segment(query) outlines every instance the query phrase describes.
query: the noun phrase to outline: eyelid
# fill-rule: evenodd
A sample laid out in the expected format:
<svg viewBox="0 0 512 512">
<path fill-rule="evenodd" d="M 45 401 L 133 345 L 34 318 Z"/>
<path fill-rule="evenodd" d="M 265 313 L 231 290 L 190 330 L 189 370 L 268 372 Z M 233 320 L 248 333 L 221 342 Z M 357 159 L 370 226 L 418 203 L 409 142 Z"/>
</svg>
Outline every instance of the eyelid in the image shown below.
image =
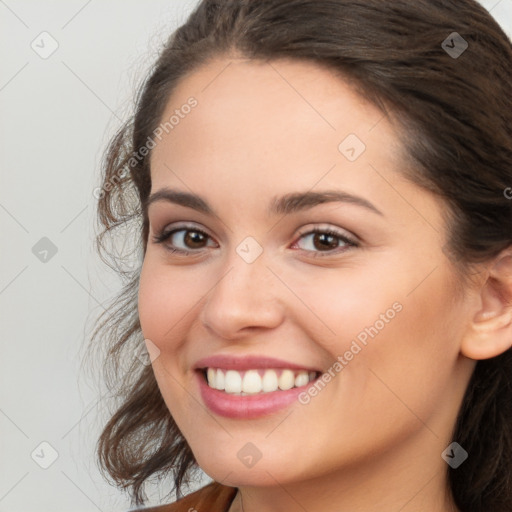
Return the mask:
<svg viewBox="0 0 512 512">
<path fill-rule="evenodd" d="M 356 245 L 360 245 L 360 240 L 356 236 L 349 232 L 340 228 L 336 227 L 326 224 L 315 224 L 312 226 L 306 227 L 299 230 L 297 234 L 297 238 L 313 233 L 317 231 L 324 232 L 330 232 L 337 236 L 350 242 Z"/>
<path fill-rule="evenodd" d="M 215 238 L 208 232 L 208 230 L 198 224 L 191 222 L 187 222 L 185 221 L 181 223 L 179 222 L 165 225 L 162 229 L 155 229 L 154 231 L 156 236 L 163 235 L 168 235 L 174 232 L 182 230 L 186 230 L 195 231 L 203 233 L 211 239 Z"/>
</svg>

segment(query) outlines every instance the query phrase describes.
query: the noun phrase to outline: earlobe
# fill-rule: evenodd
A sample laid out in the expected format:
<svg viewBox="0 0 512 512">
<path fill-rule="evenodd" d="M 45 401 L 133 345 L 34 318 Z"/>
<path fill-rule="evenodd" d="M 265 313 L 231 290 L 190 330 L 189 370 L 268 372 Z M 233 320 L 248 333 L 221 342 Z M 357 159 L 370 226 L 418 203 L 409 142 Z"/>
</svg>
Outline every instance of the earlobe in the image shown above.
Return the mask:
<svg viewBox="0 0 512 512">
<path fill-rule="evenodd" d="M 461 343 L 461 353 L 466 357 L 477 360 L 492 358 L 501 354 L 512 347 L 512 248 L 509 247 L 499 254 L 487 271 L 487 277 L 480 288 L 480 306 L 471 319 Z"/>
</svg>

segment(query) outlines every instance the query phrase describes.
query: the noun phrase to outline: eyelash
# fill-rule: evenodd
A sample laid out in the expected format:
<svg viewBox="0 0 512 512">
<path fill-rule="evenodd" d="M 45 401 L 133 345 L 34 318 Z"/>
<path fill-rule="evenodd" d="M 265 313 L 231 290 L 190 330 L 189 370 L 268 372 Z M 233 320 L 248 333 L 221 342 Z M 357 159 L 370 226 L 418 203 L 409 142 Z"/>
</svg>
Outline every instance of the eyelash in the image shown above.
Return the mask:
<svg viewBox="0 0 512 512">
<path fill-rule="evenodd" d="M 352 239 L 338 232 L 328 228 L 323 228 L 316 227 L 314 228 L 299 234 L 299 240 L 307 235 L 318 234 L 323 234 L 334 237 L 347 245 L 347 246 L 326 251 L 305 251 L 311 253 L 313 257 L 322 257 L 331 256 L 355 248 L 359 247 L 359 243 Z M 181 226 L 169 231 L 162 230 L 162 231 L 153 237 L 153 243 L 159 244 L 163 244 L 174 234 L 181 231 L 189 231 L 201 234 L 206 237 L 211 238 L 207 233 L 193 226 Z M 166 247 L 171 253 L 177 253 L 182 256 L 187 256 L 191 254 L 199 252 L 202 249 L 188 251 L 181 249 Z"/>
</svg>

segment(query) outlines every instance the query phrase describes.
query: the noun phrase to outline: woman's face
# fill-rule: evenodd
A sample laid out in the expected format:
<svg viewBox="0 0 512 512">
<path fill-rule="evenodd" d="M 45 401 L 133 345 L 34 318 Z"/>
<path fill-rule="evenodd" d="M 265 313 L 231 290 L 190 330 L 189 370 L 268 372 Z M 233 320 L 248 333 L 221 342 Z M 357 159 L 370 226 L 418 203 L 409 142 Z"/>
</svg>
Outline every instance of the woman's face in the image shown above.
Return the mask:
<svg viewBox="0 0 512 512">
<path fill-rule="evenodd" d="M 474 362 L 460 355 L 460 344 L 468 319 L 470 304 L 457 295 L 454 270 L 443 251 L 446 234 L 440 200 L 402 178 L 400 135 L 383 114 L 355 94 L 341 78 L 315 64 L 293 61 L 217 60 L 195 71 L 180 83 L 167 105 L 162 122 L 174 117 L 151 153 L 152 198 L 148 210 L 150 232 L 140 281 L 139 310 L 143 334 L 154 354 L 153 369 L 164 400 L 202 468 L 213 478 L 231 485 L 268 485 L 299 481 L 355 467 L 408 469 L 419 464 L 427 468 L 445 464 L 439 455 L 451 441 L 450 434 Z M 228 390 L 213 389 L 206 384 L 207 367 L 213 387 L 228 386 Z"/>
</svg>

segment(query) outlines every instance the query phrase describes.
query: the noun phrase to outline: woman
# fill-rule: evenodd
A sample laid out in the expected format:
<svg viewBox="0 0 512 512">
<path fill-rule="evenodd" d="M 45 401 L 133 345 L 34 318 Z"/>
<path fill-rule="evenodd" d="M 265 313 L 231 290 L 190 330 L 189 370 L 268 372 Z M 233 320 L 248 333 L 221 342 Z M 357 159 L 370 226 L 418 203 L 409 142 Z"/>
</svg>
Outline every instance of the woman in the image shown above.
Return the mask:
<svg viewBox="0 0 512 512">
<path fill-rule="evenodd" d="M 118 409 L 102 433 L 97 449 L 102 467 L 119 486 L 130 489 L 135 506 L 144 505 L 144 483 L 152 476 L 172 475 L 178 496 L 200 467 L 214 482 L 172 504 L 152 509 L 163 511 L 326 511 L 503 512 L 512 510 L 512 200 L 512 44 L 493 18 L 474 0 L 204 0 L 169 40 L 139 94 L 135 114 L 111 142 L 106 155 L 98 212 L 105 231 L 98 241 L 105 250 L 107 233 L 122 238 L 121 228 L 134 231 L 141 258 L 134 271 L 120 269 L 129 281 L 95 335 L 108 344 L 107 375 L 120 384 Z M 145 344 L 152 364 L 140 363 Z"/>
</svg>

